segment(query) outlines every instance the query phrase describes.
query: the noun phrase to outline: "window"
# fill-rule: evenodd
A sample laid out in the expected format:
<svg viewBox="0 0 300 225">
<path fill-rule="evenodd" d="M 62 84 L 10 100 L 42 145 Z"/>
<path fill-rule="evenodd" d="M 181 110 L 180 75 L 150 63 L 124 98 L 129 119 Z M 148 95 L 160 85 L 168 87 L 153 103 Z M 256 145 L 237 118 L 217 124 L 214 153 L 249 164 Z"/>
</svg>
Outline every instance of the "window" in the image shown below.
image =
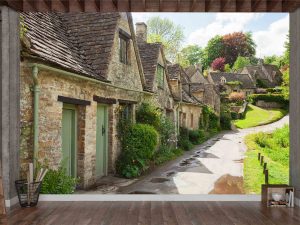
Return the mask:
<svg viewBox="0 0 300 225">
<path fill-rule="evenodd" d="M 157 66 L 157 81 L 158 87 L 162 88 L 163 90 L 164 86 L 164 67 L 159 64 Z"/>
<path fill-rule="evenodd" d="M 193 114 L 191 112 L 191 122 L 190 127 L 193 128 L 193 122 L 194 118 L 193 120 Z"/>
<path fill-rule="evenodd" d="M 120 119 L 125 120 L 132 120 L 132 106 L 131 104 L 127 104 L 125 105 L 120 105 Z"/>
<path fill-rule="evenodd" d="M 221 77 L 221 84 L 225 84 L 226 82 L 226 78 L 225 77 Z"/>
<path fill-rule="evenodd" d="M 128 64 L 128 53 L 129 39 L 120 34 L 119 37 L 119 56 L 120 62 L 125 63 L 123 64 Z"/>
</svg>

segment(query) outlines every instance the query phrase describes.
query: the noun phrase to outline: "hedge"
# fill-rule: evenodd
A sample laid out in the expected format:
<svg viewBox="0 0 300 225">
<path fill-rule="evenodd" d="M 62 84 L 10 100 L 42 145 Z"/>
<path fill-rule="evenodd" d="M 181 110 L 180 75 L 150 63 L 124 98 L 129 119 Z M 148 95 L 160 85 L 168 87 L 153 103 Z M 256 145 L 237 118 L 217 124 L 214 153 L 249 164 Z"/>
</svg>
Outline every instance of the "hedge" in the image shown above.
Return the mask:
<svg viewBox="0 0 300 225">
<path fill-rule="evenodd" d="M 289 103 L 289 101 L 285 99 L 283 94 L 253 94 L 248 96 L 248 101 L 254 104 L 258 101 L 261 100 L 267 102 L 275 102 L 285 105 L 283 106 L 287 106 Z"/>
</svg>

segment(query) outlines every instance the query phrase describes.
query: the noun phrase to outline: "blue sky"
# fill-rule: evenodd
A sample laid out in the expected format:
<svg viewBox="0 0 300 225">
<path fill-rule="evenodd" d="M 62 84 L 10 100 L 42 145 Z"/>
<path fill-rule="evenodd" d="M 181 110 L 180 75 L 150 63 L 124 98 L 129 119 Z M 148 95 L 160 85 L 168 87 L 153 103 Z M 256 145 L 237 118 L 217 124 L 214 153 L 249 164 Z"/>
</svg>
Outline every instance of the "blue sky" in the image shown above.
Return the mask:
<svg viewBox="0 0 300 225">
<path fill-rule="evenodd" d="M 238 31 L 248 32 L 249 31 L 253 33 L 253 38 L 257 46 L 257 57 L 263 57 L 269 55 L 281 55 L 284 50 L 283 46 L 289 29 L 289 15 L 285 13 L 209 13 L 133 13 L 133 17 L 134 23 L 139 22 L 147 22 L 148 19 L 153 16 L 159 16 L 163 18 L 167 18 L 171 20 L 175 23 L 183 27 L 185 36 L 184 46 L 191 44 L 197 44 L 204 48 L 209 39 L 218 34 L 221 35 Z"/>
</svg>

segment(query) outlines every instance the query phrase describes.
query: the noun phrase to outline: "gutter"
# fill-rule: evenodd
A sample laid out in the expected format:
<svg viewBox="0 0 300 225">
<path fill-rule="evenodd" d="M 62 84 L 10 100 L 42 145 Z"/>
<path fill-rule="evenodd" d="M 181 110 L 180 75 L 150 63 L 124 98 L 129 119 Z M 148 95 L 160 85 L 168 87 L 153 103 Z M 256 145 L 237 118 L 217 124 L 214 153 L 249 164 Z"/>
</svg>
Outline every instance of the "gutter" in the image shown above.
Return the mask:
<svg viewBox="0 0 300 225">
<path fill-rule="evenodd" d="M 47 70 L 58 73 L 62 75 L 80 79 L 88 81 L 95 83 L 102 84 L 106 86 L 108 86 L 120 89 L 127 91 L 129 91 L 146 94 L 150 95 L 154 95 L 153 94 L 145 91 L 135 90 L 123 87 L 118 86 L 105 82 L 91 78 L 71 72 L 66 71 L 61 69 L 59 69 L 49 66 L 43 64 L 33 63 L 28 63 L 28 66 L 33 68 L 36 67 L 38 68 Z"/>
<path fill-rule="evenodd" d="M 35 64 L 32 68 L 32 76 L 34 85 L 33 88 L 34 100 L 34 104 L 33 123 L 34 135 L 33 140 L 34 138 L 33 153 L 34 151 L 33 158 L 33 163 L 35 169 L 36 167 L 36 162 L 38 154 L 38 146 L 39 126 L 39 111 L 38 113 L 39 107 L 39 97 L 40 89 L 38 81 L 38 73 L 39 71 L 37 66 Z"/>
</svg>

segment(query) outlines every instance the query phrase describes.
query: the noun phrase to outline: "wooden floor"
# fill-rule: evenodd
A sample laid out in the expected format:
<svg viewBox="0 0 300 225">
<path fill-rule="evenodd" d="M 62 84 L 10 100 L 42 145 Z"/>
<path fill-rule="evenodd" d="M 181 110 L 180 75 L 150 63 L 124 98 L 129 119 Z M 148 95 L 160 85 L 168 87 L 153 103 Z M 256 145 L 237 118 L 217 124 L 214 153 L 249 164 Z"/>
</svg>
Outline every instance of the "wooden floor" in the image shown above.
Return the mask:
<svg viewBox="0 0 300 225">
<path fill-rule="evenodd" d="M 60 225 L 69 224 L 88 225 L 104 224 L 107 225 L 213 225 L 284 225 L 300 224 L 300 208 L 265 208 L 256 202 L 40 202 L 37 208 L 19 209 L 12 210 L 8 215 L 8 224 L 29 225 L 37 224 L 44 225 L 51 224 Z"/>
</svg>

